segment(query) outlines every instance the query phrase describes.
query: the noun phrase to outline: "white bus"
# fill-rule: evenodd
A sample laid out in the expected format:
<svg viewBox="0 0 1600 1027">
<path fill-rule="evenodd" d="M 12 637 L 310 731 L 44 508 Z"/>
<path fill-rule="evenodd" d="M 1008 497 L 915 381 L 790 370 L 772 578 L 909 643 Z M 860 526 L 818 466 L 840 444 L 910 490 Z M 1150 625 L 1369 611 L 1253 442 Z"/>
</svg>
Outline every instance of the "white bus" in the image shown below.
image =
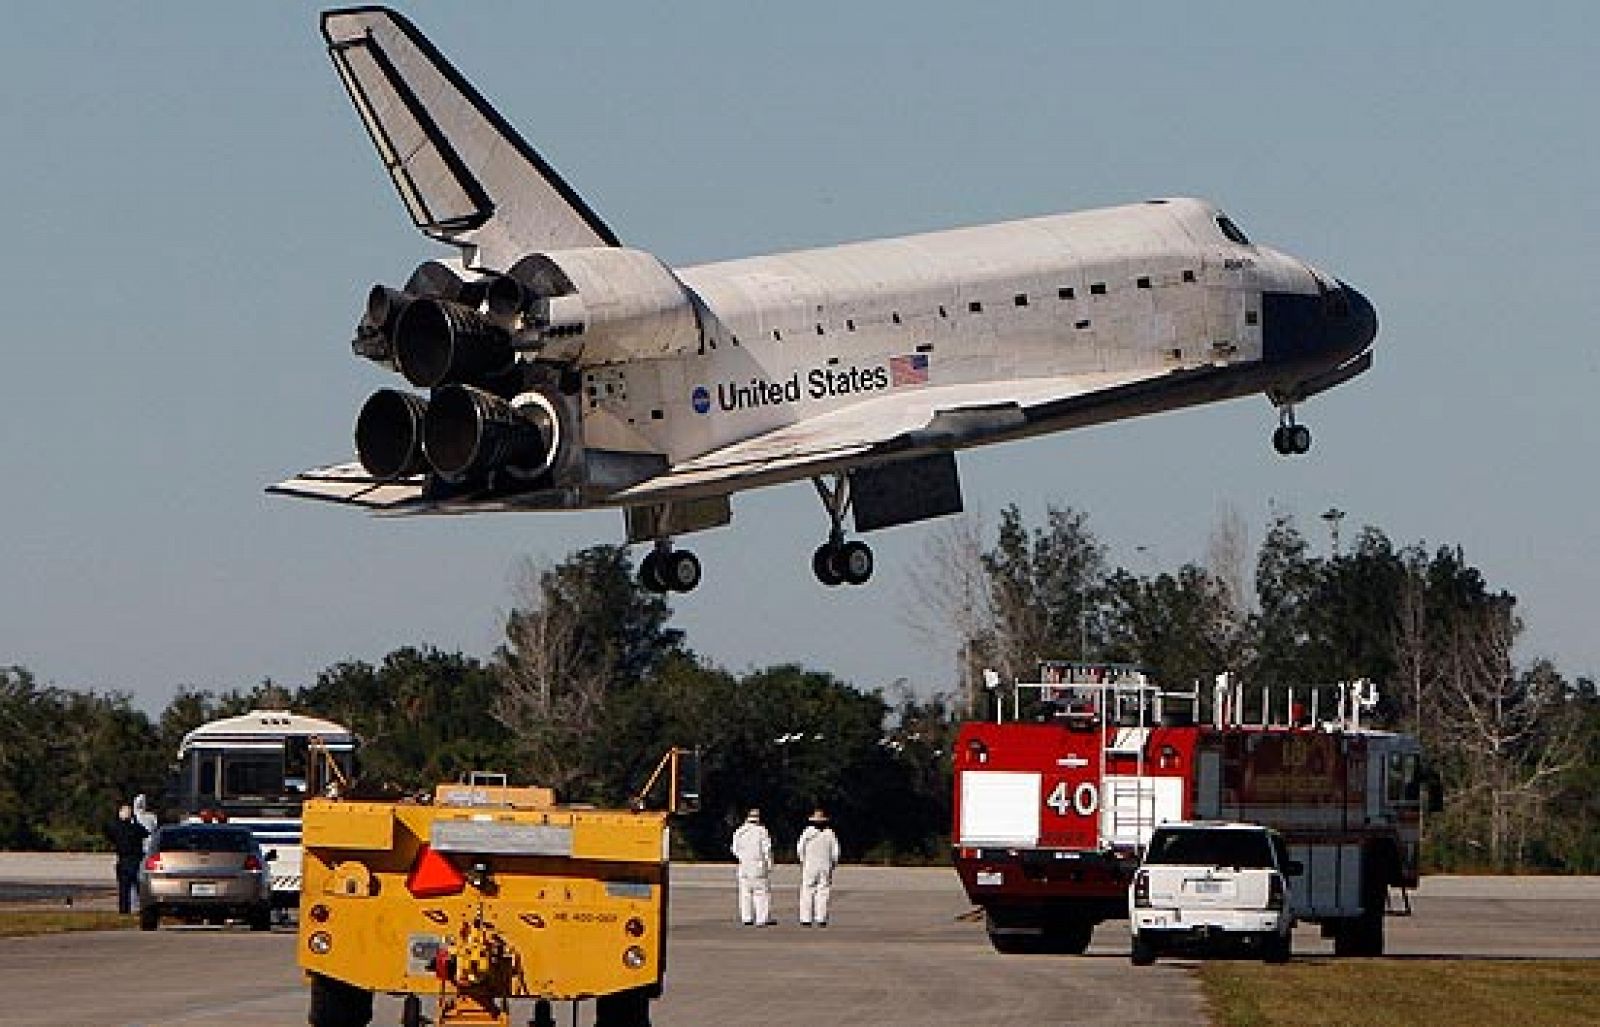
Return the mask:
<svg viewBox="0 0 1600 1027">
<path fill-rule="evenodd" d="M 251 828 L 264 850 L 277 850 L 270 869 L 274 907 L 296 906 L 301 882 L 301 806 L 309 791 L 322 792 L 341 779 L 348 781 L 352 774 L 356 739 L 347 727 L 328 720 L 281 711 L 255 710 L 242 715 L 213 721 L 191 730 L 180 743 L 173 793 L 180 815 L 187 820 L 222 819 Z"/>
</svg>

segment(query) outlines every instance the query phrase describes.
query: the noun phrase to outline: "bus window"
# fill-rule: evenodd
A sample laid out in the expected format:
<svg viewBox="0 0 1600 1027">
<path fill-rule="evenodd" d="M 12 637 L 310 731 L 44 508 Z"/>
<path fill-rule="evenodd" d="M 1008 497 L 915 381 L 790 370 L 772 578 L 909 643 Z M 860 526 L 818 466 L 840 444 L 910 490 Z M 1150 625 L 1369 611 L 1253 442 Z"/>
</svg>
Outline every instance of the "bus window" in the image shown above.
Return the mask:
<svg viewBox="0 0 1600 1027">
<path fill-rule="evenodd" d="M 223 797 L 227 799 L 279 797 L 283 793 L 284 777 L 284 766 L 281 754 L 275 753 L 241 754 L 227 757 L 225 764 Z"/>
<path fill-rule="evenodd" d="M 196 756 L 198 767 L 198 783 L 197 796 L 206 799 L 215 798 L 217 794 L 216 765 L 216 758 L 203 753 Z"/>
</svg>

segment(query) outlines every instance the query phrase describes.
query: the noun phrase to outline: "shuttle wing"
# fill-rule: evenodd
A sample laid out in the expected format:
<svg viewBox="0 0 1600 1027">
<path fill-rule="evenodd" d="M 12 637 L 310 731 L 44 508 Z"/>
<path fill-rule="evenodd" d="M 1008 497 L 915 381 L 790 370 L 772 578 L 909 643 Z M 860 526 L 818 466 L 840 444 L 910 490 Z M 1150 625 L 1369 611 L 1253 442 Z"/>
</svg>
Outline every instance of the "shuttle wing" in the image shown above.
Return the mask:
<svg viewBox="0 0 1600 1027">
<path fill-rule="evenodd" d="M 395 510 L 415 503 L 422 495 L 425 480 L 421 475 L 394 481 L 384 481 L 374 478 L 359 463 L 351 462 L 310 469 L 292 478 L 267 487 L 269 493 L 348 504 L 378 510 Z"/>
<path fill-rule="evenodd" d="M 470 266 L 503 270 L 528 253 L 550 249 L 618 245 L 613 232 L 406 18 L 390 10 L 368 7 L 329 11 L 322 16 L 322 29 L 333 62 L 415 225 L 429 236 L 469 249 Z"/>
<path fill-rule="evenodd" d="M 803 477 L 857 464 L 887 461 L 934 451 L 950 450 L 1113 418 L 1143 393 L 1178 377 L 1173 373 L 1118 373 L 938 386 L 886 395 L 819 417 L 802 420 L 675 465 L 666 473 L 618 493 L 615 500 L 648 502 L 694 493 L 725 492 Z"/>
</svg>

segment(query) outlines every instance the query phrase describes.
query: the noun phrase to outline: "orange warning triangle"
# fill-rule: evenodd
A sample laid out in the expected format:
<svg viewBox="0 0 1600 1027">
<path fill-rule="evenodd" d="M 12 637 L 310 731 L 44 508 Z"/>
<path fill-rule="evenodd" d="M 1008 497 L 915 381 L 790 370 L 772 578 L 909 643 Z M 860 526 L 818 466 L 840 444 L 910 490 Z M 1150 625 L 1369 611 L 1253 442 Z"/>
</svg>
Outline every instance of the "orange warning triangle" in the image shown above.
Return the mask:
<svg viewBox="0 0 1600 1027">
<path fill-rule="evenodd" d="M 424 843 L 419 850 L 406 880 L 407 889 L 415 898 L 429 898 L 460 893 L 465 885 L 465 876 L 447 856 L 432 849 L 428 844 Z"/>
</svg>

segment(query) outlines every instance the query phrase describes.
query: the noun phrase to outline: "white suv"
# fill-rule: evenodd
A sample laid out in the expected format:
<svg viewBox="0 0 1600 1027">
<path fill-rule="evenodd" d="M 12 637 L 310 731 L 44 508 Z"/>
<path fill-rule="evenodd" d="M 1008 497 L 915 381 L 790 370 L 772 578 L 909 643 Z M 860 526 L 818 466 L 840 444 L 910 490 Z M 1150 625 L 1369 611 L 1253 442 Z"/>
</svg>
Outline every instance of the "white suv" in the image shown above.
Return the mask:
<svg viewBox="0 0 1600 1027">
<path fill-rule="evenodd" d="M 1288 961 L 1294 920 L 1288 900 L 1288 877 L 1303 872 L 1300 864 L 1289 859 L 1286 845 L 1279 833 L 1259 825 L 1236 823 L 1174 823 L 1156 829 L 1129 892 L 1129 916 L 1132 933 L 1132 962 L 1136 965 L 1151 965 L 1160 951 L 1231 946 L 1254 949 L 1269 962 Z"/>
</svg>

